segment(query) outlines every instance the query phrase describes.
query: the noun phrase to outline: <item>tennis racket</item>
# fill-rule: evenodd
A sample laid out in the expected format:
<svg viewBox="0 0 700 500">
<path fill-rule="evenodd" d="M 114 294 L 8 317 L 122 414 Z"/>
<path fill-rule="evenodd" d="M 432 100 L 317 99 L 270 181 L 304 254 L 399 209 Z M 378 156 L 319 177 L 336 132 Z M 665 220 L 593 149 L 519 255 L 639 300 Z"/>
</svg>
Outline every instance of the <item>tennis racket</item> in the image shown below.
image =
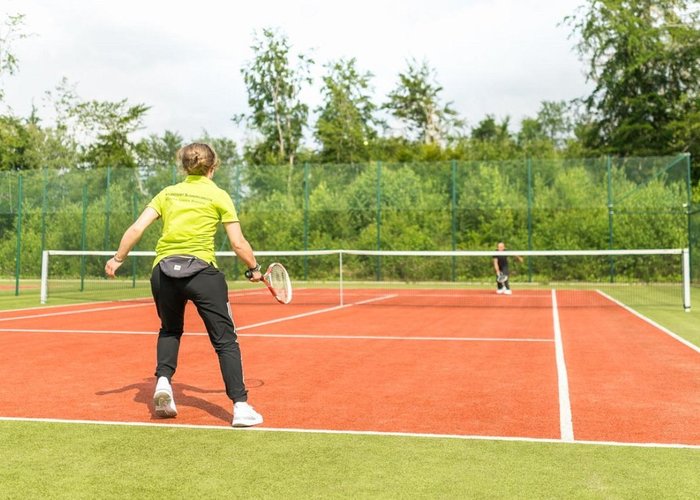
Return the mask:
<svg viewBox="0 0 700 500">
<path fill-rule="evenodd" d="M 279 303 L 286 304 L 290 303 L 293 295 L 291 281 L 287 271 L 282 264 L 276 262 L 269 265 L 266 272 L 262 276 L 263 281 L 274 297 Z"/>
<path fill-rule="evenodd" d="M 502 272 L 500 272 L 497 277 L 497 282 L 503 284 L 501 283 L 505 283 L 508 279 L 508 275 Z"/>
</svg>

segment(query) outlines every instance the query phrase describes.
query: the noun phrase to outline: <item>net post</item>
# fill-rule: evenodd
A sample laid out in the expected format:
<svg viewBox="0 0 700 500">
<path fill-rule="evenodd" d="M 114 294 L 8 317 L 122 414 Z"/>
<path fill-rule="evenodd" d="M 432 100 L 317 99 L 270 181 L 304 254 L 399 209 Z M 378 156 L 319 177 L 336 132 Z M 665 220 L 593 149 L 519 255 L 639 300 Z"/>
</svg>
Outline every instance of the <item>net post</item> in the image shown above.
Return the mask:
<svg viewBox="0 0 700 500">
<path fill-rule="evenodd" d="M 690 256 L 688 247 L 682 250 L 682 260 L 683 282 L 683 303 L 685 312 L 690 312 L 691 308 L 690 274 Z"/>
<path fill-rule="evenodd" d="M 49 250 L 42 250 L 41 270 L 40 293 L 40 304 L 46 304 L 47 300 L 48 292 L 48 277 L 49 255 Z"/>
</svg>

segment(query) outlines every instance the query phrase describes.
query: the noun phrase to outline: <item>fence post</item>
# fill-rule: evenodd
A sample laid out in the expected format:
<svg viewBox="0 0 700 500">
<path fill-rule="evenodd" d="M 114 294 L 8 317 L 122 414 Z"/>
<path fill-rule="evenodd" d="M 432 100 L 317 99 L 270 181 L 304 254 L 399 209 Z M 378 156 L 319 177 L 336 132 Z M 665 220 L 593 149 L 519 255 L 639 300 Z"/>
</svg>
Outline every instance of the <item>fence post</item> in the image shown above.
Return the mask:
<svg viewBox="0 0 700 500">
<path fill-rule="evenodd" d="M 19 296 L 20 282 L 21 260 L 22 244 L 21 246 L 22 224 L 22 215 L 23 193 L 23 181 L 22 174 L 18 173 L 18 194 L 17 217 L 16 240 L 15 277 L 15 296 Z"/>
<path fill-rule="evenodd" d="M 304 162 L 304 186 L 303 231 L 303 249 L 308 251 L 309 223 L 309 166 L 308 162 Z M 308 256 L 304 255 L 304 280 L 308 281 Z"/>
<path fill-rule="evenodd" d="M 105 199 L 105 229 L 103 250 L 109 250 L 110 244 L 110 226 L 111 204 L 110 195 L 111 173 L 111 167 L 107 166 L 106 186 Z"/>
<path fill-rule="evenodd" d="M 43 171 L 43 177 L 42 201 L 41 224 L 41 251 L 43 252 L 46 248 L 46 216 L 48 201 L 48 197 L 47 193 L 48 187 L 48 168 L 44 166 Z"/>
<path fill-rule="evenodd" d="M 377 161 L 376 191 L 376 213 L 377 235 L 377 250 L 381 250 L 381 169 L 381 161 Z M 376 280 L 381 281 L 382 274 L 381 269 L 381 256 L 377 254 L 376 263 Z"/>
<path fill-rule="evenodd" d="M 139 257 L 133 256 L 131 260 L 132 270 L 132 288 L 136 287 L 137 260 L 137 258 Z M 137 195 L 135 191 L 132 196 L 132 215 L 134 222 L 138 217 L 138 206 Z M 137 250 L 137 245 L 135 245 L 133 250 Z"/>
<path fill-rule="evenodd" d="M 87 206 L 88 202 L 87 191 L 87 184 L 84 183 L 82 191 L 82 212 L 81 245 L 81 250 L 85 251 L 87 244 Z M 80 282 L 80 292 L 84 291 L 84 282 L 86 270 L 86 258 L 83 254 L 81 257 Z"/>
<path fill-rule="evenodd" d="M 457 167 L 456 160 L 451 160 L 451 212 L 452 224 L 451 228 L 452 236 L 452 249 L 454 252 L 457 248 L 456 236 L 457 226 L 456 212 L 457 202 Z M 456 257 L 452 256 L 452 267 L 451 271 L 452 277 L 452 282 L 456 281 Z"/>
<path fill-rule="evenodd" d="M 614 207 L 613 198 L 612 175 L 612 171 L 611 156 L 606 156 L 607 184 L 608 215 L 609 233 L 609 249 L 614 250 L 614 234 L 613 223 Z M 614 257 L 610 256 L 610 283 L 614 282 L 615 270 L 615 264 Z"/>
<path fill-rule="evenodd" d="M 240 217 L 241 189 L 241 173 L 240 171 L 241 167 L 241 163 L 235 163 L 234 168 L 234 184 L 235 188 L 234 197 L 234 202 L 236 210 Z M 237 280 L 239 276 L 239 260 L 237 257 L 233 259 L 233 272 L 234 280 Z M 227 244 L 228 242 L 228 238 L 224 238 L 224 243 Z"/>
<path fill-rule="evenodd" d="M 527 161 L 527 216 L 528 238 L 528 249 L 529 251 L 533 250 L 532 227 L 532 195 L 533 191 L 532 180 L 532 161 L 528 156 Z M 532 282 L 532 265 L 531 258 L 529 255 L 527 258 L 528 278 L 528 282 Z"/>
</svg>

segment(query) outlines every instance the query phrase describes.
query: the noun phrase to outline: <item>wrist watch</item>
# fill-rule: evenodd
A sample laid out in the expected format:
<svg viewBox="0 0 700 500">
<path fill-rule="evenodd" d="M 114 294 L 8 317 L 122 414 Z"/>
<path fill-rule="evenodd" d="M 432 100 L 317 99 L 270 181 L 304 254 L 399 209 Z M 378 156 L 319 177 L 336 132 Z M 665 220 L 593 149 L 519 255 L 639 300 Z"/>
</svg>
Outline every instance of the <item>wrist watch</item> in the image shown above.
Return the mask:
<svg viewBox="0 0 700 500">
<path fill-rule="evenodd" d="M 259 272 L 261 268 L 259 263 L 253 267 L 246 270 L 244 274 L 247 279 L 251 279 L 256 271 Z"/>
</svg>

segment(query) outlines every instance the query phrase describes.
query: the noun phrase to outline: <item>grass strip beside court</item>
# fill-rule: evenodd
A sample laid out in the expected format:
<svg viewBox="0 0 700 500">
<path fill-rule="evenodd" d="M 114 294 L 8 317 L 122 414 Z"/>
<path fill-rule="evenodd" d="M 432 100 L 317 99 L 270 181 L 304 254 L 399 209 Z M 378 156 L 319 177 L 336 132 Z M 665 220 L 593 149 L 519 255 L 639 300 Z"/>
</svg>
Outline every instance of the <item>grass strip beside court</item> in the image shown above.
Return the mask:
<svg viewBox="0 0 700 500">
<path fill-rule="evenodd" d="M 692 498 L 700 489 L 700 450 L 554 443 L 453 440 L 386 436 L 334 435 L 197 429 L 0 421 L 1 498 L 162 498 L 164 494 L 171 498 L 424 498 Z"/>
</svg>

